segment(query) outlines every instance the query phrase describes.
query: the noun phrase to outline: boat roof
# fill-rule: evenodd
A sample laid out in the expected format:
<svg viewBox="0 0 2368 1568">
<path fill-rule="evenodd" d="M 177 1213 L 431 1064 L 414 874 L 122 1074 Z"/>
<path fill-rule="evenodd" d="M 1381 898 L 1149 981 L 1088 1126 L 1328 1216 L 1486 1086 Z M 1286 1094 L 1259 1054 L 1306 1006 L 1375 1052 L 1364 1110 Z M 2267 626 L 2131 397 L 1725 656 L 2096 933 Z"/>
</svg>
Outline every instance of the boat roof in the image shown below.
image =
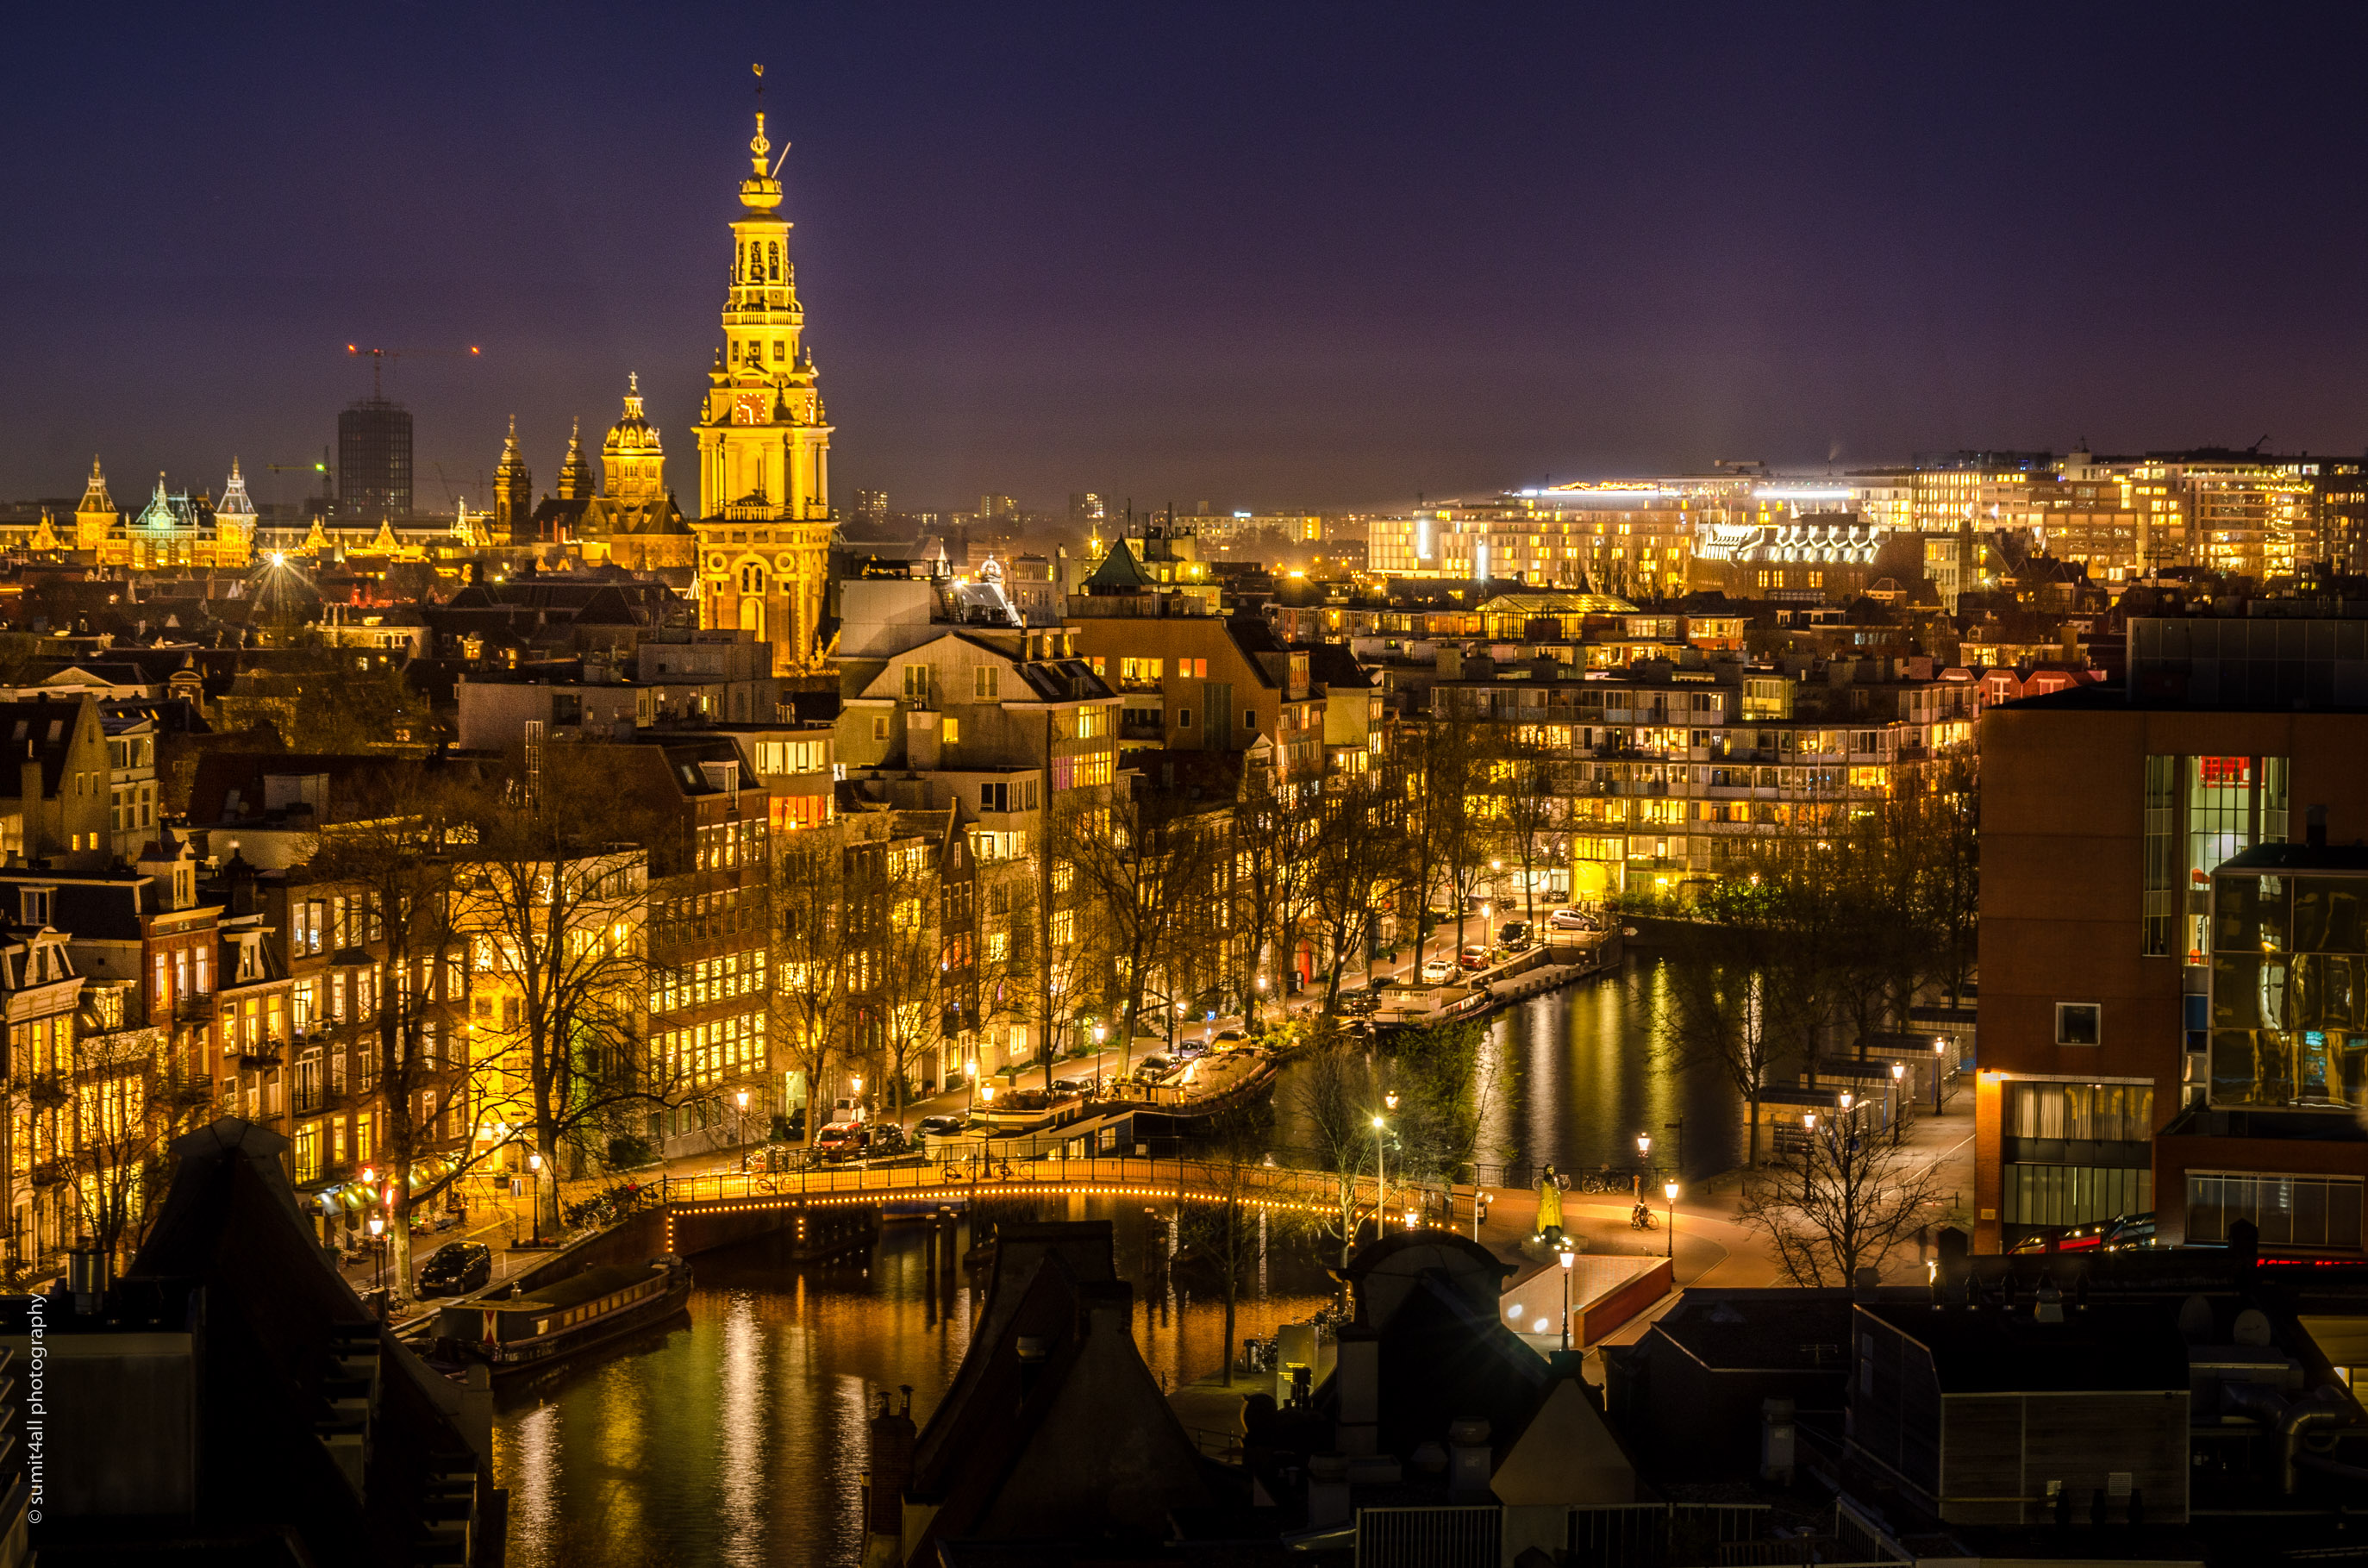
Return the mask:
<svg viewBox="0 0 2368 1568">
<path fill-rule="evenodd" d="M 531 1294 L 506 1301 L 495 1301 L 480 1303 L 490 1308 L 517 1310 L 564 1310 L 645 1281 L 664 1267 L 664 1264 L 653 1263 L 640 1266 L 606 1266 L 592 1267 L 540 1288 Z"/>
</svg>

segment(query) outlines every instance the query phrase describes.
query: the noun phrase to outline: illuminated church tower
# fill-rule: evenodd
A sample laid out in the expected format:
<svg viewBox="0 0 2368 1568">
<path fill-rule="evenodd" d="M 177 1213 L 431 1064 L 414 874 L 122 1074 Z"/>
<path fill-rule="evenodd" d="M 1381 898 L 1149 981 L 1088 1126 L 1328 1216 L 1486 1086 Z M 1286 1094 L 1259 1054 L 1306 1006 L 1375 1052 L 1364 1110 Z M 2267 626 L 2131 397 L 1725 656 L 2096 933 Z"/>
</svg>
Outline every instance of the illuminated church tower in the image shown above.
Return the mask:
<svg viewBox="0 0 2368 1568">
<path fill-rule="evenodd" d="M 753 172 L 740 183 L 729 295 L 722 316 L 724 344 L 716 356 L 698 426 L 700 584 L 704 625 L 748 630 L 773 645 L 775 669 L 785 674 L 816 665 L 831 530 L 826 460 L 830 434 L 811 356 L 802 343 L 803 321 L 789 250 L 790 222 L 777 214 L 782 199 L 760 110 L 749 149 Z"/>
<path fill-rule="evenodd" d="M 518 442 L 514 415 L 510 417 L 507 439 L 495 472 L 493 536 L 500 544 L 530 542 L 529 522 L 533 509 L 531 480 Z"/>
<path fill-rule="evenodd" d="M 75 512 L 75 549 L 97 552 L 104 547 L 120 515 L 108 492 L 98 458 L 95 456 L 85 493 Z"/>
<path fill-rule="evenodd" d="M 603 488 L 605 494 L 621 506 L 640 507 L 663 500 L 666 494 L 663 475 L 664 457 L 660 431 L 647 420 L 636 373 L 630 376 L 622 418 L 608 431 L 602 449 Z"/>
</svg>

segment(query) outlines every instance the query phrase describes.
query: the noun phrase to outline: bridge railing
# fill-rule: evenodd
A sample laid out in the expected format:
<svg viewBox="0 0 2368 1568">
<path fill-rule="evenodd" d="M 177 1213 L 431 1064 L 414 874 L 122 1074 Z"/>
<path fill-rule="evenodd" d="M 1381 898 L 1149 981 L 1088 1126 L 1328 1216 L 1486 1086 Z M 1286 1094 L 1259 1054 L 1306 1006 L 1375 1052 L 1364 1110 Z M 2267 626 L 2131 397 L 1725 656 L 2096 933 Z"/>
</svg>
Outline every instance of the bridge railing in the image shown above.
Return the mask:
<svg viewBox="0 0 2368 1568">
<path fill-rule="evenodd" d="M 902 1194 L 913 1199 L 984 1197 L 1059 1190 L 1091 1196 L 1161 1198 L 1176 1196 L 1320 1209 L 1339 1205 L 1342 1179 L 1329 1173 L 1280 1165 L 1198 1159 L 1106 1155 L 1020 1161 L 973 1159 L 905 1162 L 780 1173 L 723 1173 L 666 1179 L 659 1188 L 660 1200 L 681 1203 L 869 1198 L 893 1202 Z M 1369 1174 L 1351 1182 L 1356 1205 L 1369 1210 L 1382 1194 Z M 1394 1184 L 1387 1189 L 1392 1209 L 1418 1200 L 1408 1189 Z"/>
</svg>

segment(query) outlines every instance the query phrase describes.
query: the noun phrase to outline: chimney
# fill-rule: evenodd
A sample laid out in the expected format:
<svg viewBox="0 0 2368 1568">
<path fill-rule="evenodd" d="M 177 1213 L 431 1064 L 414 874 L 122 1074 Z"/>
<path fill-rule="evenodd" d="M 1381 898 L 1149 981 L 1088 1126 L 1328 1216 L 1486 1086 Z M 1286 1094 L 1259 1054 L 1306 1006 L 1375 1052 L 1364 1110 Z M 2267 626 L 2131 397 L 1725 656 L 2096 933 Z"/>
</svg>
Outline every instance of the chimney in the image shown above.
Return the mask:
<svg viewBox="0 0 2368 1568">
<path fill-rule="evenodd" d="M 1759 1471 L 1760 1479 L 1791 1485 L 1794 1478 L 1796 1435 L 1796 1403 L 1791 1399 L 1770 1398 L 1762 1401 L 1761 1460 Z"/>
<path fill-rule="evenodd" d="M 1336 1438 L 1340 1453 L 1351 1456 L 1367 1456 L 1378 1453 L 1378 1337 L 1371 1329 L 1344 1328 L 1338 1336 L 1334 1382 L 1338 1405 Z"/>
<path fill-rule="evenodd" d="M 880 1409 L 869 1424 L 870 1453 L 869 1483 L 866 1491 L 867 1530 L 870 1534 L 901 1538 L 903 1528 L 903 1495 L 910 1484 L 916 1429 L 910 1416 L 911 1389 L 905 1384 L 903 1411 L 891 1410 L 891 1398 L 884 1391 L 879 1394 Z"/>
<path fill-rule="evenodd" d="M 1349 1488 L 1347 1477 L 1349 1459 L 1339 1454 L 1319 1454 L 1309 1457 L 1307 1471 L 1307 1525 L 1312 1528 L 1343 1526 L 1349 1520 Z"/>
<path fill-rule="evenodd" d="M 1464 1418 L 1452 1423 L 1449 1429 L 1449 1485 L 1451 1498 L 1458 1501 L 1484 1498 L 1489 1494 L 1492 1462 L 1489 1422 L 1481 1418 Z"/>
<path fill-rule="evenodd" d="M 1023 1401 L 1031 1393 L 1039 1380 L 1048 1357 L 1047 1342 L 1042 1335 L 1024 1335 L 1017 1338 L 1017 1353 L 1019 1360 L 1020 1396 Z"/>
</svg>

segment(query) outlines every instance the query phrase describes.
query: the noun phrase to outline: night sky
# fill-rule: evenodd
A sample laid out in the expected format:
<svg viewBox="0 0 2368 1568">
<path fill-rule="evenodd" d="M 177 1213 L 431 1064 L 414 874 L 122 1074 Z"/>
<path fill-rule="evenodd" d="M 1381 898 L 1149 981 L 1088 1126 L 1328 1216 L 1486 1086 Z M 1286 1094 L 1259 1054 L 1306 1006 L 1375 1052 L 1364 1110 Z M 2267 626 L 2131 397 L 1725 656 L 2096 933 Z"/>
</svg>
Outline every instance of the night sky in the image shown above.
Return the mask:
<svg viewBox="0 0 2368 1568">
<path fill-rule="evenodd" d="M 1047 6 L 437 7 L 393 4 L 231 10 L 47 7 L 10 22 L 0 338 L 0 496 L 74 495 L 96 449 L 123 503 L 165 467 L 178 485 L 217 487 L 234 450 L 268 501 L 301 492 L 259 465 L 314 459 L 368 377 L 343 347 L 484 347 L 481 360 L 400 360 L 389 388 L 417 413 L 422 509 L 490 472 L 515 411 L 540 491 L 552 482 L 574 414 L 598 440 L 638 369 L 687 506 L 696 504 L 689 423 L 713 349 L 751 102 L 749 62 L 764 59 L 803 303 L 835 437 L 834 496 L 877 485 L 900 507 L 969 506 L 987 489 L 1052 510 L 1087 487 L 1153 506 L 1370 506 L 1611 472 L 1700 468 L 1723 456 L 1822 470 L 1970 445 L 2132 449 L 2203 443 L 2358 450 L 2368 441 L 2368 95 L 2361 85 L 2368 12 L 1951 7 Z"/>
</svg>

